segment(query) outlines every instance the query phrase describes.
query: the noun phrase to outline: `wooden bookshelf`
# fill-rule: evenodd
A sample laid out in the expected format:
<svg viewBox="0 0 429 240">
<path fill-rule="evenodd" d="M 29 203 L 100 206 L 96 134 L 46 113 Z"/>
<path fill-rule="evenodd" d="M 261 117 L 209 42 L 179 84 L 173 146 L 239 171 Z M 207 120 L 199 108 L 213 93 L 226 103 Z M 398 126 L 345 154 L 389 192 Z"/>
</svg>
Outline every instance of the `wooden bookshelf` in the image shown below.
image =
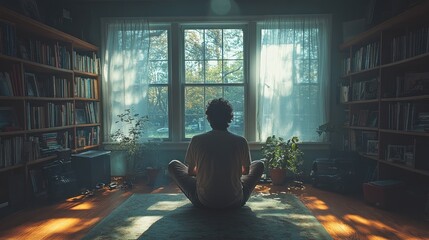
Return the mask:
<svg viewBox="0 0 429 240">
<path fill-rule="evenodd" d="M 429 56 L 429 1 L 423 1 L 422 3 L 360 34 L 340 45 L 340 50 L 343 57 L 341 79 L 342 88 L 348 88 L 348 98 L 343 104 L 350 122 L 344 127 L 350 150 L 359 152 L 362 158 L 375 160 L 377 167 L 379 179 L 395 179 L 402 180 L 415 186 L 422 186 L 422 191 L 428 192 L 429 174 L 429 72 L 428 64 Z M 372 112 L 377 113 L 376 126 L 356 124 L 356 119 L 362 112 Z M 368 155 L 365 151 L 365 137 L 371 136 L 371 140 L 378 140 L 378 150 L 376 155 Z M 367 89 L 363 83 L 372 79 L 379 79 L 374 89 L 369 90 L 376 93 L 376 98 L 365 98 Z M 352 95 L 357 93 L 361 94 L 357 97 Z M 419 181 L 413 181 L 414 177 Z M 358 92 L 356 86 L 360 87 Z"/>
<path fill-rule="evenodd" d="M 31 199 L 31 183 L 28 172 L 58 158 L 54 150 L 68 148 L 74 153 L 86 150 L 99 148 L 101 142 L 101 114 L 100 97 L 101 89 L 99 77 L 100 70 L 98 54 L 98 47 L 75 37 L 3 7 L 0 7 L 0 174 L 3 180 L 14 179 L 18 176 L 23 176 L 26 186 L 24 195 Z M 12 197 L 7 198 L 11 193 L 0 192 L 0 203 L 8 202 L 7 206 L 13 206 L 14 210 L 22 206 L 12 203 Z M 81 120 L 77 123 L 77 112 Z M 10 191 L 7 189 L 0 189 L 0 191 Z M 0 214 L 5 211 L 0 210 Z"/>
</svg>

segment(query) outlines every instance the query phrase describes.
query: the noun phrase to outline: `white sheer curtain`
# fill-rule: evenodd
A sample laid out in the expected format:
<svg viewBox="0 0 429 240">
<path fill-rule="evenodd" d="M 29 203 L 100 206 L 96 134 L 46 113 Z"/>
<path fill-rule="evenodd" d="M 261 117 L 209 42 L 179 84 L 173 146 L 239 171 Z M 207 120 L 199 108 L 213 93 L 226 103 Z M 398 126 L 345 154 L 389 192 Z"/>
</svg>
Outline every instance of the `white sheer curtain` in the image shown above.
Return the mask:
<svg viewBox="0 0 429 240">
<path fill-rule="evenodd" d="M 330 61 L 331 25 L 329 16 L 292 16 L 288 17 L 274 17 L 260 24 L 259 79 L 257 93 L 257 140 L 265 141 L 267 137 L 274 134 L 288 139 L 293 136 L 298 136 L 301 142 L 313 142 L 322 141 L 316 131 L 317 127 L 327 121 L 327 115 L 329 111 L 329 99 Z"/>
<path fill-rule="evenodd" d="M 143 116 L 148 114 L 147 97 L 148 85 L 146 75 L 148 71 L 148 59 L 150 43 L 149 39 L 149 25 L 146 19 L 103 19 L 104 32 L 103 43 L 103 85 L 103 100 L 104 136 L 105 142 L 110 138 L 110 134 L 119 128 L 127 128 L 115 123 L 118 114 L 123 113 L 125 109 L 132 109 Z"/>
</svg>

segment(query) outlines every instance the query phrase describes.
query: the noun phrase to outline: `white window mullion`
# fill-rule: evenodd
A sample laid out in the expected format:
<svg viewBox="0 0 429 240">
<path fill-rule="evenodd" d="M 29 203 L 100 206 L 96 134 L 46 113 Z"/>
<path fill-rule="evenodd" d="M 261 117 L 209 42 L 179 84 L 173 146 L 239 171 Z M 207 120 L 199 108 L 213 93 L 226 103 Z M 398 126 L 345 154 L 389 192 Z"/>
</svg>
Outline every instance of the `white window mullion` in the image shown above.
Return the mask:
<svg viewBox="0 0 429 240">
<path fill-rule="evenodd" d="M 259 59 L 257 53 L 259 48 L 259 44 L 256 22 L 249 22 L 247 33 L 247 38 L 244 39 L 247 40 L 247 44 L 245 43 L 245 48 L 244 52 L 246 61 L 245 62 L 247 66 L 245 73 L 248 80 L 246 87 L 247 91 L 246 112 L 245 126 L 246 130 L 246 137 L 249 142 L 252 142 L 256 140 L 256 131 L 257 109 L 257 89 L 258 75 L 259 73 L 258 68 L 259 64 L 257 64 Z"/>
<path fill-rule="evenodd" d="M 182 129 L 183 123 L 183 115 L 184 117 L 183 106 L 182 83 L 181 63 L 183 58 L 182 54 L 182 46 L 181 33 L 178 23 L 171 24 L 170 46 L 170 58 L 171 80 L 170 109 L 170 113 L 169 117 L 171 129 L 170 133 L 171 135 L 171 140 L 174 142 L 180 142 L 183 138 L 183 133 Z"/>
</svg>

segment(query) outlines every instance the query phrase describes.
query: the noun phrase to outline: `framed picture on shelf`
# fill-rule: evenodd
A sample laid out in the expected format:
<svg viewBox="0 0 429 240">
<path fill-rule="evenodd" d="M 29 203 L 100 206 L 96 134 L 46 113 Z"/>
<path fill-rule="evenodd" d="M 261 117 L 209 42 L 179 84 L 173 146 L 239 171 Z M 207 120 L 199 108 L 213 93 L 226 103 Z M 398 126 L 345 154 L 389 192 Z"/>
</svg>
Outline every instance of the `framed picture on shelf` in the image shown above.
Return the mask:
<svg viewBox="0 0 429 240">
<path fill-rule="evenodd" d="M 372 111 L 369 113 L 367 126 L 370 127 L 374 127 L 374 128 L 378 126 L 378 111 Z"/>
<path fill-rule="evenodd" d="M 15 110 L 11 107 L 0 107 L 0 132 L 5 132 L 9 131 L 20 130 L 20 128 L 18 124 L 18 119 Z"/>
<path fill-rule="evenodd" d="M 29 96 L 35 96 L 35 97 L 39 96 L 39 94 L 38 87 L 36 82 L 36 78 L 35 74 L 31 73 L 25 73 L 24 76 L 25 76 L 26 90 L 26 95 Z"/>
<path fill-rule="evenodd" d="M 387 160 L 393 162 L 404 162 L 405 156 L 405 146 L 401 145 L 388 145 Z"/>
<path fill-rule="evenodd" d="M 365 152 L 368 150 L 368 141 L 371 140 L 377 140 L 378 136 L 377 132 L 373 131 L 362 131 L 361 134 L 361 141 L 359 145 L 360 146 L 359 150 Z"/>
<path fill-rule="evenodd" d="M 75 110 L 76 114 L 76 123 L 79 124 L 86 124 L 87 122 L 86 113 L 84 109 L 80 109 L 76 108 Z"/>
<path fill-rule="evenodd" d="M 378 155 L 379 145 L 379 141 L 377 140 L 368 140 L 367 143 L 367 149 L 366 154 L 369 155 L 374 155 L 372 156 Z"/>
</svg>

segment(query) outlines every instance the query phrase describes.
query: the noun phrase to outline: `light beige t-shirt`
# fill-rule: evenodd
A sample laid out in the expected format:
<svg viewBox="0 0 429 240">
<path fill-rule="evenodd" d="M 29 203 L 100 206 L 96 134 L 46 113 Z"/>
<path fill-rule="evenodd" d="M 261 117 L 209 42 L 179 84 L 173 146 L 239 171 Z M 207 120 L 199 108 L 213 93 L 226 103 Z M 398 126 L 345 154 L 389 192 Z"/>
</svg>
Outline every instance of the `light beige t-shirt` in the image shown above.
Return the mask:
<svg viewBox="0 0 429 240">
<path fill-rule="evenodd" d="M 243 196 L 242 185 L 240 180 L 242 173 L 242 166 L 249 167 L 251 160 L 249 149 L 246 139 L 227 131 L 213 130 L 206 133 L 194 136 L 189 144 L 185 159 L 189 168 L 197 167 L 197 172 L 196 181 L 198 198 L 203 205 L 213 208 L 223 208 L 235 205 L 241 202 Z"/>
</svg>

